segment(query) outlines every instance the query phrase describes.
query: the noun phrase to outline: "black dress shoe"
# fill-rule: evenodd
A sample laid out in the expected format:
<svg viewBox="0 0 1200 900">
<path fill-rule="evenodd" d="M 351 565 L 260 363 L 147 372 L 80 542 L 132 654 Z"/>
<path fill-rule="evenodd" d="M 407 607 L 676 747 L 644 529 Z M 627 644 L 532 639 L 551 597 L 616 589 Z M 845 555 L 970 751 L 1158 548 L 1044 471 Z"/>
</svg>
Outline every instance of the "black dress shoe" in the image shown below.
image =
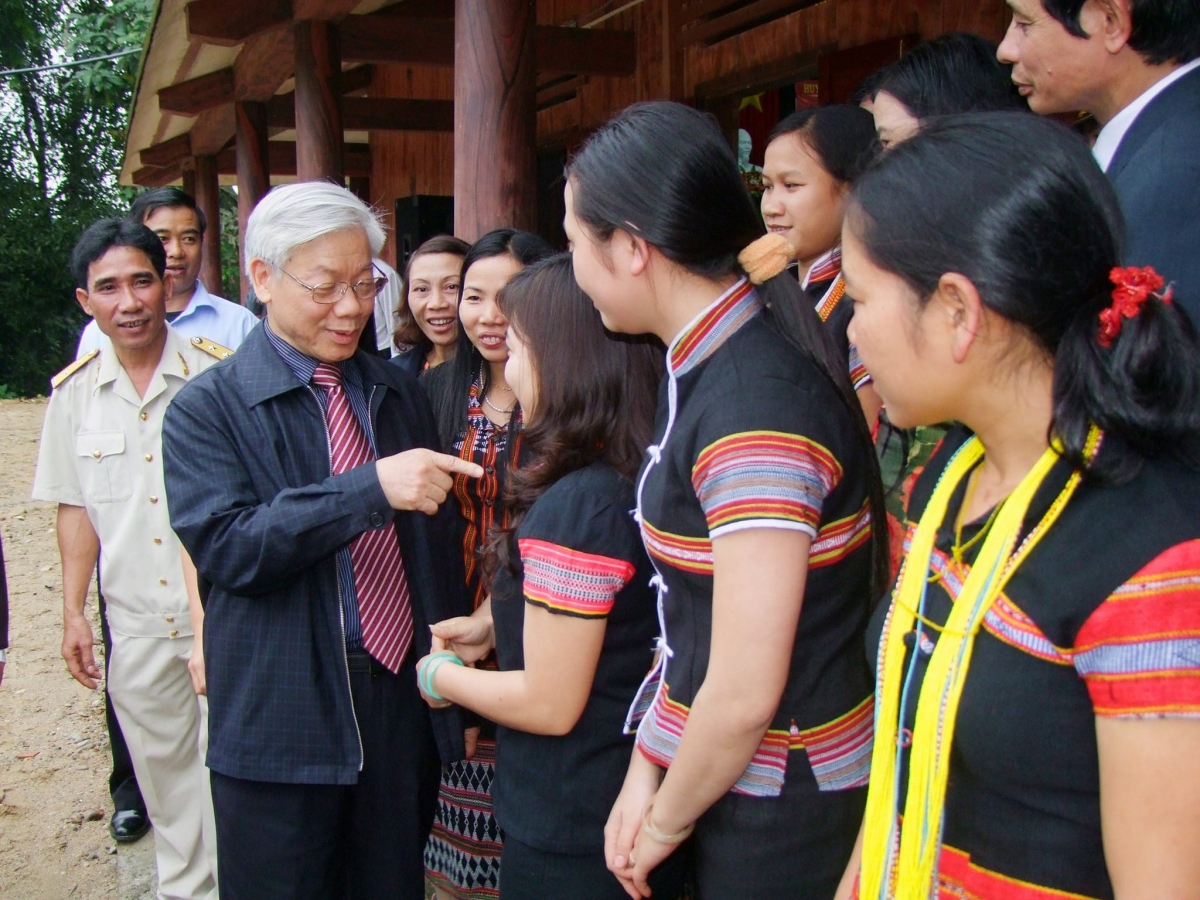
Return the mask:
<svg viewBox="0 0 1200 900">
<path fill-rule="evenodd" d="M 118 843 L 129 843 L 136 842 L 149 831 L 151 824 L 146 813 L 136 810 L 129 809 L 115 811 L 109 823 L 109 832 Z"/>
</svg>

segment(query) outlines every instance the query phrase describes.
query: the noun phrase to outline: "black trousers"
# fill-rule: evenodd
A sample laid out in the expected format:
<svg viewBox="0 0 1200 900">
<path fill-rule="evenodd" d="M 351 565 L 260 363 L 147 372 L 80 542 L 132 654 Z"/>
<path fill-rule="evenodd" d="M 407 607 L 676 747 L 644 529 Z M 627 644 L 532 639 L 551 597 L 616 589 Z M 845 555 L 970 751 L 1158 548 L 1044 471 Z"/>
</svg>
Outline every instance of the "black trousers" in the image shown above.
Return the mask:
<svg viewBox="0 0 1200 900">
<path fill-rule="evenodd" d="M 105 715 L 112 760 L 112 767 L 109 778 L 110 793 L 115 811 L 134 810 L 146 816 L 146 808 L 136 779 L 130 754 L 108 692 L 107 681 L 107 670 L 112 648 L 112 642 L 106 614 L 106 606 L 100 584 L 99 564 L 97 564 L 97 582 L 98 604 L 103 646 L 105 655 Z"/>
<path fill-rule="evenodd" d="M 593 853 L 573 854 L 544 851 L 523 843 L 506 833 L 501 863 L 499 893 L 500 900 L 627 900 L 628 896 L 616 878 L 607 868 L 602 845 Z M 653 900 L 676 900 L 684 896 L 690 847 L 681 847 L 652 872 L 649 879 Z"/>
<path fill-rule="evenodd" d="M 219 891 L 223 900 L 424 900 L 423 850 L 434 816 L 439 780 L 439 761 L 427 709 L 416 688 L 414 653 L 394 675 L 364 654 L 351 655 L 351 689 L 363 747 L 363 767 L 355 786 L 260 783 L 209 772 L 216 821 Z"/>
</svg>

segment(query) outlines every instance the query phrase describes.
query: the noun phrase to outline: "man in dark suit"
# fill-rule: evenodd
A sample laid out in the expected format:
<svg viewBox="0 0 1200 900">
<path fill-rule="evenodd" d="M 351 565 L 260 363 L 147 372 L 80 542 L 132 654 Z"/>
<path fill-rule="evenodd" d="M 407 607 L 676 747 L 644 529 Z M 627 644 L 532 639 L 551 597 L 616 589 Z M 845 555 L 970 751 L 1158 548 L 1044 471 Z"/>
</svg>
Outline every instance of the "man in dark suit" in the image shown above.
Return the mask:
<svg viewBox="0 0 1200 900">
<path fill-rule="evenodd" d="M 206 598 L 204 649 L 210 716 L 208 764 L 216 816 L 219 889 L 224 900 L 324 898 L 424 898 L 422 850 L 431 823 L 438 784 L 438 760 L 465 757 L 462 722 L 456 710 L 428 711 L 417 689 L 413 662 L 430 649 L 429 624 L 471 610 L 464 586 L 457 517 L 444 502 L 455 471 L 478 478 L 479 467 L 439 453 L 433 414 L 414 380 L 384 360 L 356 350 L 383 279 L 371 264 L 385 237 L 373 213 L 347 190 L 327 183 L 304 183 L 276 188 L 261 201 L 248 222 L 244 252 L 247 273 L 267 313 L 236 354 L 195 379 L 174 400 L 164 422 L 163 453 L 172 524 L 196 566 Z"/>
<path fill-rule="evenodd" d="M 1195 0 L 1008 0 L 1014 17 L 998 55 L 1002 62 L 1014 64 L 1012 77 L 1034 111 L 1043 114 L 1089 111 L 1102 126 L 1095 145 L 1096 159 L 1112 180 L 1126 219 L 1127 229 L 1124 258 L 1127 265 L 1152 265 L 1174 286 L 1176 301 L 1200 327 L 1200 3 Z"/>
</svg>

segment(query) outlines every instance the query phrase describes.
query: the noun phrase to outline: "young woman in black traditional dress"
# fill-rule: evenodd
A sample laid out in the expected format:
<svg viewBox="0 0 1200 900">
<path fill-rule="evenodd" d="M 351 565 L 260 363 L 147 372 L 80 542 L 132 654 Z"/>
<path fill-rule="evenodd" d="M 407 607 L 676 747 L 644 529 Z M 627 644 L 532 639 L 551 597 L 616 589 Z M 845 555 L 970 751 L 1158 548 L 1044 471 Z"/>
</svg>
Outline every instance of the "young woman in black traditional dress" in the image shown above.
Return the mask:
<svg viewBox="0 0 1200 900">
<path fill-rule="evenodd" d="M 1200 898 L 1200 431 L 1200 351 L 1193 328 L 1161 277 L 1149 269 L 1119 269 L 1122 222 L 1114 192 L 1083 142 L 1055 123 L 1017 112 L 948 117 L 898 146 L 853 188 L 844 236 L 844 275 L 856 305 L 850 331 L 895 422 L 904 428 L 947 420 L 958 421 L 917 482 L 910 501 L 906 561 L 890 604 L 881 604 L 868 631 L 868 651 L 877 664 L 876 736 L 863 843 L 840 893 L 865 899 L 970 897 L 982 900 L 1142 897 Z"/>
<path fill-rule="evenodd" d="M 786 237 L 797 263 L 800 283 L 839 347 L 870 428 L 874 429 L 881 405 L 868 374 L 845 332 L 853 310 L 842 277 L 840 240 L 846 200 L 851 185 L 873 157 L 877 145 L 872 115 L 856 105 L 834 105 L 797 111 L 780 122 L 772 132 L 765 153 L 763 176 L 764 191 L 759 205 L 769 232 Z"/>
<path fill-rule="evenodd" d="M 498 294 L 511 277 L 527 265 L 553 253 L 547 242 L 533 233 L 501 228 L 481 237 L 470 248 L 464 260 L 457 317 L 457 349 L 451 361 L 428 371 L 421 379 L 433 406 L 444 451 L 482 466 L 485 474 L 478 479 L 456 478 L 451 496 L 461 510 L 464 525 L 463 550 L 468 586 L 476 608 L 487 598 L 482 576 L 482 555 L 490 529 L 505 526 L 501 499 L 510 461 L 516 457 L 520 441 L 521 409 L 505 378 L 507 321 L 498 304 Z M 493 815 L 490 789 L 495 761 L 494 725 L 483 721 L 476 741 L 468 740 L 468 759 L 444 767 L 436 817 L 425 855 L 427 874 L 443 900 L 488 900 L 497 896 L 502 836 Z"/>
<path fill-rule="evenodd" d="M 660 395 L 655 437 L 637 484 L 637 510 L 642 536 L 655 567 L 662 630 L 659 661 L 631 710 L 629 728 L 641 719 L 625 781 L 606 826 L 606 859 L 631 897 L 649 896 L 647 877 L 692 833 L 697 897 L 831 897 L 852 849 L 865 798 L 872 718 L 871 674 L 857 649 L 875 592 L 886 588 L 886 550 L 882 498 L 871 440 L 840 353 L 786 266 L 792 254 L 785 238 L 768 234 L 740 178 L 735 157 L 711 117 L 677 103 L 649 103 L 629 107 L 592 136 L 568 168 L 565 223 L 577 279 L 614 332 L 657 335 L 668 347 L 666 382 Z"/>
<path fill-rule="evenodd" d="M 458 658 L 436 652 L 417 665 L 426 691 L 467 707 L 498 723 L 495 806 L 505 837 L 500 884 L 501 900 L 613 900 L 626 894 L 604 865 L 603 827 L 620 789 L 634 739 L 621 733 L 625 714 L 652 659 L 657 623 L 651 566 L 630 511 L 634 505 L 634 478 L 652 433 L 657 386 L 663 370 L 663 351 L 656 343 L 608 337 L 593 306 L 575 283 L 566 254 L 525 268 L 502 291 L 502 306 L 509 320 L 510 357 L 505 371 L 526 415 L 521 465 L 509 475 L 506 504 L 509 526 L 494 543 L 490 601 L 472 617 L 434 625 L 435 640 L 472 660 L 495 644 L 500 672 L 457 667 Z M 683 859 L 657 873 L 654 896 L 669 900 L 681 894 Z"/>
</svg>

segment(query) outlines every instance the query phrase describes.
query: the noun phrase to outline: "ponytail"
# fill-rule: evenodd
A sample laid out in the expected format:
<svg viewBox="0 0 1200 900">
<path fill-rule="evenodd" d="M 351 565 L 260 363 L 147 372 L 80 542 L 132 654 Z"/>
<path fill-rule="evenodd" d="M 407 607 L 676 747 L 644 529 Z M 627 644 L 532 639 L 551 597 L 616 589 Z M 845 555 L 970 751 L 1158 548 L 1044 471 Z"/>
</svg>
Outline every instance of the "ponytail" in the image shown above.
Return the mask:
<svg viewBox="0 0 1200 900">
<path fill-rule="evenodd" d="M 810 299 L 790 273 L 785 272 L 771 278 L 756 287 L 764 306 L 764 321 L 817 368 L 830 382 L 856 431 L 863 458 L 868 468 L 869 499 L 872 522 L 871 536 L 872 546 L 871 598 L 872 604 L 884 595 L 890 587 L 891 579 L 886 502 L 878 459 L 874 447 L 874 440 L 849 376 L 848 365 L 829 330 L 819 318 Z"/>
<path fill-rule="evenodd" d="M 1054 395 L 1054 431 L 1063 443 L 1067 460 L 1100 480 L 1121 484 L 1136 475 L 1144 459 L 1164 454 L 1176 457 L 1190 467 L 1200 469 L 1200 354 L 1195 328 L 1182 310 L 1165 295 L 1149 294 L 1105 347 L 1099 312 L 1110 308 L 1111 292 L 1103 290 L 1096 301 L 1080 308 L 1060 342 L 1055 360 Z M 1083 453 L 1089 422 L 1098 425 L 1105 432 L 1105 450 L 1088 466 Z"/>
</svg>

